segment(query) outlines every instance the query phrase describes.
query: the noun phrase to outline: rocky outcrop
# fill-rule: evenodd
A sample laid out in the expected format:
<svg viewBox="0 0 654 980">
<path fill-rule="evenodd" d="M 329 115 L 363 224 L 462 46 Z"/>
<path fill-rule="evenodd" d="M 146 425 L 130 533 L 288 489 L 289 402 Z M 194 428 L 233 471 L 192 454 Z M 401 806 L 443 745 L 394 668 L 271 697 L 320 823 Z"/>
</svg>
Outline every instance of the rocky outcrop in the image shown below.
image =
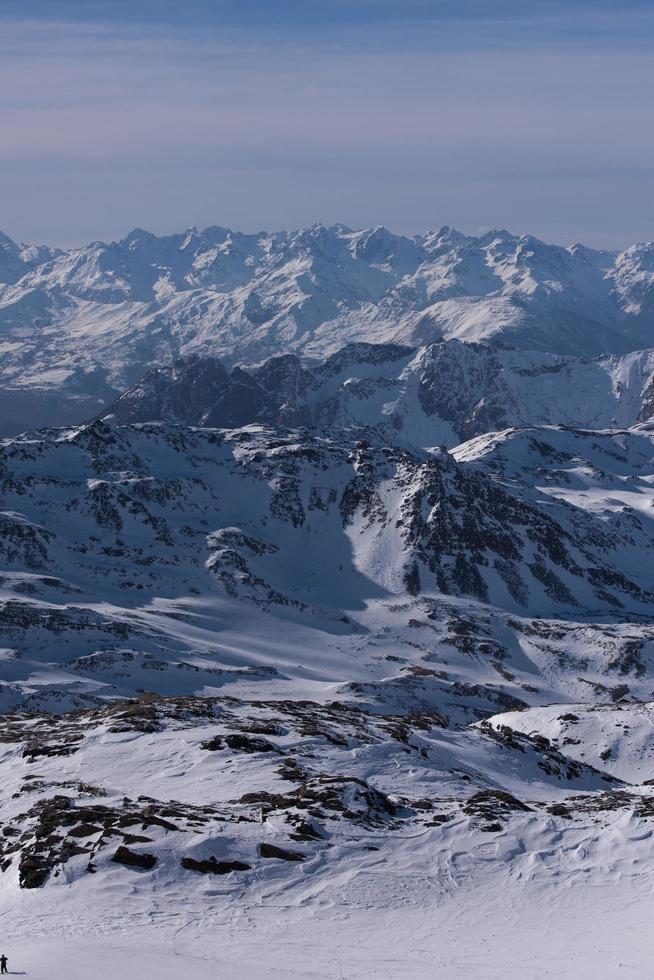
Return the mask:
<svg viewBox="0 0 654 980">
<path fill-rule="evenodd" d="M 136 852 L 121 844 L 111 859 L 113 862 L 141 870 L 151 870 L 156 864 L 156 856 L 145 852 Z"/>
</svg>

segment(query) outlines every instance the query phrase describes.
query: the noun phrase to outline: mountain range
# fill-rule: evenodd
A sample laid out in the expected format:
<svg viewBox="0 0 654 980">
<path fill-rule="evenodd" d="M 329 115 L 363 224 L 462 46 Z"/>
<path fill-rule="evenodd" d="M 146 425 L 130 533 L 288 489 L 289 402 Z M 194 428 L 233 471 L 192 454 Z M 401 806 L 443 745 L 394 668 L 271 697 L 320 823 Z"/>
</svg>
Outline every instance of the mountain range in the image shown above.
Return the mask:
<svg viewBox="0 0 654 980">
<path fill-rule="evenodd" d="M 229 367 L 219 359 L 191 356 L 151 370 L 99 414 L 118 423 L 165 421 L 226 428 L 264 422 L 290 426 L 344 427 L 371 426 L 386 433 L 388 440 L 417 446 L 442 445 L 452 447 L 476 435 L 513 426 L 560 424 L 601 429 L 628 427 L 650 419 L 654 413 L 654 350 L 587 360 L 537 352 L 493 348 L 488 345 L 451 340 L 417 350 L 395 345 L 350 344 L 325 360 L 306 367 L 296 354 L 279 355 L 254 368 Z"/>
<path fill-rule="evenodd" d="M 0 400 L 6 435 L 26 424 L 82 422 L 139 378 L 150 366 L 193 355 L 219 357 L 230 367 L 259 365 L 272 356 L 295 353 L 305 361 L 324 358 L 352 343 L 392 344 L 420 348 L 445 340 L 457 340 L 579 358 L 621 355 L 651 347 L 654 310 L 654 244 L 637 244 L 619 253 L 593 250 L 581 245 L 564 248 L 501 230 L 470 237 L 448 227 L 410 239 L 379 227 L 361 231 L 319 225 L 291 232 L 244 234 L 215 226 L 159 237 L 137 228 L 120 241 L 65 250 L 21 245 L 0 237 L 0 338 L 2 345 Z"/>
<path fill-rule="evenodd" d="M 654 244 L 616 253 L 558 247 L 498 230 L 473 238 L 448 228 L 416 238 L 318 225 L 304 231 L 245 235 L 214 227 L 161 238 L 136 230 L 119 242 L 69 250 L 27 247 L 0 237 L 0 837 L 0 913 L 6 935 L 28 948 L 37 977 L 55 947 L 76 980 L 95 974 L 100 946 L 123 975 L 208 977 L 263 978 L 575 976 L 647 976 L 650 942 L 654 764 Z M 567 963 L 581 936 L 593 949 Z M 615 968 L 616 936 L 626 936 Z"/>
</svg>

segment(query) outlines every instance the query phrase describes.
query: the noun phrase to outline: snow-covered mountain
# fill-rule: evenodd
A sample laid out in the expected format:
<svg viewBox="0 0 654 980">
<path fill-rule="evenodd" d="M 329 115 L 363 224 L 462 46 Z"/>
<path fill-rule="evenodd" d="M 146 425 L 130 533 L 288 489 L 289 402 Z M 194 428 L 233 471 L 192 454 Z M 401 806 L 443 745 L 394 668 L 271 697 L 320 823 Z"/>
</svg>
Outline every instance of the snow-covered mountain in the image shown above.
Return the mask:
<svg viewBox="0 0 654 980">
<path fill-rule="evenodd" d="M 0 231 L 0 284 L 14 284 L 29 272 L 44 264 L 57 258 L 63 254 L 61 250 L 45 246 L 32 246 L 21 243 L 16 243 Z"/>
<path fill-rule="evenodd" d="M 0 330 L 3 358 L 0 374 L 0 407 L 21 398 L 21 414 L 31 422 L 80 420 L 140 377 L 150 366 L 194 354 L 223 358 L 229 366 L 257 364 L 272 356 L 294 352 L 304 358 L 322 358 L 353 342 L 423 346 L 448 338 L 578 357 L 621 354 L 652 346 L 654 309 L 654 244 L 636 245 L 620 254 L 548 245 L 534 238 L 496 230 L 475 238 L 449 228 L 410 239 L 379 228 L 363 231 L 318 225 L 297 231 L 245 235 L 215 226 L 160 238 L 137 228 L 123 240 L 64 251 L 19 246 L 4 237 L 0 243 Z"/>
<path fill-rule="evenodd" d="M 525 701 L 525 686 L 547 687 L 549 698 L 579 697 L 587 685 L 612 683 L 604 648 L 580 680 L 574 660 L 556 676 L 526 662 L 506 617 L 555 618 L 565 631 L 586 619 L 626 620 L 647 639 L 654 596 L 650 571 L 654 557 L 653 427 L 643 426 L 619 435 L 598 436 L 555 429 L 527 433 L 531 461 L 522 480 L 502 462 L 528 451 L 509 435 L 492 445 L 476 439 L 453 451 L 415 452 L 363 437 L 363 433 L 251 427 L 222 431 L 156 424 L 114 427 L 99 421 L 75 430 L 55 430 L 6 442 L 0 455 L 3 583 L 0 622 L 5 651 L 2 697 L 5 710 L 21 704 L 48 706 L 51 687 L 70 705 L 94 703 L 100 698 L 132 695 L 144 686 L 159 693 L 192 693 L 245 679 L 248 692 L 263 678 L 267 691 L 361 684 L 365 701 L 412 700 L 414 677 L 421 677 L 420 700 L 446 717 L 468 718 L 468 655 L 479 646 L 473 703 L 488 713 L 495 703 Z M 408 645 L 398 673 L 389 670 L 384 653 Z M 648 694 L 651 676 L 629 678 L 640 697 Z M 612 659 L 620 663 L 620 640 L 607 625 Z M 276 655 L 259 632 L 278 632 Z M 433 647 L 428 673 L 412 673 Z M 297 669 L 300 647 L 315 653 Z"/>
<path fill-rule="evenodd" d="M 454 447 L 467 438 L 508 427 L 559 424 L 592 428 L 629 427 L 654 415 L 654 350 L 589 360 L 454 341 L 445 341 L 417 351 L 397 345 L 352 344 L 321 362 L 306 367 L 297 355 L 289 354 L 269 359 L 260 368 L 231 368 L 218 359 L 190 357 L 151 370 L 100 414 L 116 422 L 127 423 L 163 420 L 194 425 L 230 427 L 262 422 L 285 425 L 372 426 L 386 433 L 387 438 L 421 447 L 439 444 Z"/>
</svg>

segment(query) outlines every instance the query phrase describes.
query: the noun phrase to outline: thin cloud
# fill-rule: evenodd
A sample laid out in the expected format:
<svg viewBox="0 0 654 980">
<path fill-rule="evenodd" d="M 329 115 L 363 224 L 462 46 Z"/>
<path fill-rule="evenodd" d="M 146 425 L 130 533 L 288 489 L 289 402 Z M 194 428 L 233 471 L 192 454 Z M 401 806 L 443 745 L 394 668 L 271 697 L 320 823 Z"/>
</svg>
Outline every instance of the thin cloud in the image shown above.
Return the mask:
<svg viewBox="0 0 654 980">
<path fill-rule="evenodd" d="M 246 36 L 232 25 L 204 36 L 122 23 L 4 21 L 0 38 L 0 163 L 5 177 L 0 198 L 0 224 L 24 237 L 63 241 L 118 235 L 135 223 L 161 230 L 190 223 L 227 223 L 246 228 L 306 223 L 317 217 L 354 224 L 383 222 L 407 232 L 442 223 L 547 227 L 549 238 L 576 239 L 575 228 L 590 229 L 589 241 L 622 245 L 632 237 L 645 237 L 650 216 L 642 202 L 651 190 L 653 68 L 649 51 L 555 47 L 480 48 L 473 37 L 465 49 L 444 50 L 441 35 L 433 45 L 397 43 L 391 58 L 385 43 L 320 41 L 313 45 L 289 35 L 271 45 L 264 36 Z M 616 180 L 629 182 L 626 192 L 616 193 Z"/>
</svg>

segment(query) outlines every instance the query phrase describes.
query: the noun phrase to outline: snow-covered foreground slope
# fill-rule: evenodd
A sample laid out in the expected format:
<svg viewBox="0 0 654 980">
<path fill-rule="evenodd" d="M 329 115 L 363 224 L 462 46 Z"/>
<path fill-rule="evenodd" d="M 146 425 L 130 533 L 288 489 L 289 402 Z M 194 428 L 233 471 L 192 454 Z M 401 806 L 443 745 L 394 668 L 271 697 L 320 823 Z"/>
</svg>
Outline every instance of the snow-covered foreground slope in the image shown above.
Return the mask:
<svg viewBox="0 0 654 980">
<path fill-rule="evenodd" d="M 118 425 L 97 421 L 79 428 L 46 430 L 3 442 L 0 452 L 1 567 L 0 598 L 0 914 L 10 967 L 37 977 L 255 977 L 452 977 L 648 977 L 654 804 L 651 726 L 654 683 L 653 560 L 654 432 L 651 425 L 597 432 L 548 426 L 489 434 L 445 452 L 389 442 L 378 429 L 245 427 L 224 430 L 165 423 Z"/>
<path fill-rule="evenodd" d="M 191 980 L 226 976 L 240 980 L 400 978 L 407 980 L 456 979 L 470 975 L 486 980 L 529 977 L 575 980 L 619 980 L 625 976 L 646 980 L 652 958 L 651 908 L 646 841 L 632 847 L 632 863 L 640 862 L 642 875 L 626 874 L 613 862 L 601 886 L 585 883 L 583 862 L 574 877 L 564 876 L 546 887 L 531 887 L 507 876 L 501 858 L 494 866 L 479 854 L 484 880 L 454 888 L 445 898 L 429 886 L 437 880 L 429 864 L 417 868 L 400 853 L 396 862 L 347 870 L 321 891 L 321 911 L 311 890 L 263 891 L 252 905 L 233 901 L 227 891 L 212 883 L 194 900 L 183 894 L 186 919 L 167 921 L 161 914 L 161 899 L 148 914 L 137 879 L 131 900 L 122 907 L 101 888 L 87 898 L 104 911 L 97 919 L 97 929 L 81 934 L 73 925 L 78 915 L 88 922 L 87 908 L 74 907 L 73 893 L 66 899 L 72 915 L 46 936 L 39 925 L 26 936 L 22 922 L 13 931 L 19 953 L 9 963 L 40 979 L 65 975 L 68 980 L 153 977 L 172 980 L 182 972 Z M 596 840 L 597 827 L 590 822 L 587 830 L 568 842 L 581 853 Z M 624 838 L 624 826 L 617 820 L 615 827 L 605 827 L 608 846 Z M 53 930 L 52 906 L 43 904 L 39 910 Z M 544 848 L 558 844 L 556 831 L 543 837 Z M 15 917 L 5 923 L 14 927 Z"/>
<path fill-rule="evenodd" d="M 22 415 L 33 424 L 51 417 L 56 423 L 82 419 L 136 380 L 150 366 L 193 354 L 223 357 L 230 364 L 256 364 L 275 354 L 294 352 L 303 357 L 323 357 L 352 342 L 396 343 L 418 348 L 448 338 L 579 357 L 620 354 L 651 347 L 654 304 L 654 245 L 637 245 L 618 255 L 580 247 L 562 248 L 497 229 L 477 238 L 447 228 L 410 239 L 379 228 L 361 231 L 318 225 L 297 231 L 243 235 L 217 226 L 159 238 L 138 228 L 119 242 L 98 242 L 66 252 L 18 245 L 0 238 L 0 406 L 22 397 Z"/>
<path fill-rule="evenodd" d="M 458 977 L 469 971 L 483 978 L 531 976 L 592 977 L 646 976 L 647 943 L 634 941 L 652 907 L 647 877 L 652 872 L 651 835 L 654 801 L 650 788 L 628 788 L 582 766 L 560 765 L 561 756 L 521 737 L 499 739 L 484 731 L 447 732 L 418 715 L 404 724 L 339 705 L 187 698 L 124 704 L 60 719 L 36 716 L 3 724 L 3 874 L 0 886 L 0 911 L 12 964 L 36 977 L 149 976 L 320 977 Z"/>
</svg>

